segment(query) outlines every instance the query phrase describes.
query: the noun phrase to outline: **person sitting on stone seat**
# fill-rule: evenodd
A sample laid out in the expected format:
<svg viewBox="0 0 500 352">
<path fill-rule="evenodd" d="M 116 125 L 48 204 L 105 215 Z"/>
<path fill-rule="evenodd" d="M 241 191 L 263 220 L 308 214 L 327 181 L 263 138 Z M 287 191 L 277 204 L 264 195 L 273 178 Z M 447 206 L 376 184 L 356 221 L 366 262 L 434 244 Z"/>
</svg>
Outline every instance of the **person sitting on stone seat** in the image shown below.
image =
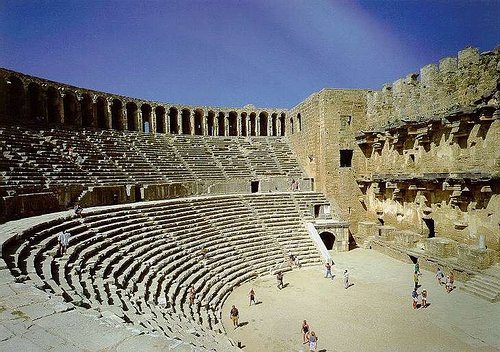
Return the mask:
<svg viewBox="0 0 500 352">
<path fill-rule="evenodd" d="M 83 217 L 83 208 L 77 203 L 74 207 L 75 216 L 76 215 L 80 217 Z"/>
</svg>

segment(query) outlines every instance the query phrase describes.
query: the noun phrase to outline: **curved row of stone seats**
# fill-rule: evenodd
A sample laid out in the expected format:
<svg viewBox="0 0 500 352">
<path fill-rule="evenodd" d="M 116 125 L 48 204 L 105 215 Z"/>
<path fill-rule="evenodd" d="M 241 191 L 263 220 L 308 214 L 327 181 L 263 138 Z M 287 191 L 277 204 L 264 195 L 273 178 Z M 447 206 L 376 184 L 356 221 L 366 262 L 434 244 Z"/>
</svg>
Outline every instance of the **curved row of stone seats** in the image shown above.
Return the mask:
<svg viewBox="0 0 500 352">
<path fill-rule="evenodd" d="M 213 155 L 220 163 L 220 165 L 224 171 L 224 174 L 231 178 L 245 177 L 249 177 L 249 169 L 250 171 L 250 176 L 256 176 L 244 155 L 244 151 L 241 150 L 237 138 L 233 137 L 229 138 L 224 138 L 219 138 L 205 139 L 205 142 Z"/>
<path fill-rule="evenodd" d="M 285 249 L 263 223 L 268 219 L 258 210 L 260 195 L 234 195 L 178 199 L 165 201 L 86 209 L 84 218 L 61 219 L 37 226 L 4 244 L 3 257 L 14 275 L 30 280 L 40 288 L 61 296 L 79 306 L 96 309 L 113 315 L 125 325 L 129 324 L 150 333 L 161 334 L 202 346 L 215 348 L 226 342 L 217 334 L 224 331 L 221 321 L 223 303 L 234 287 L 268 271 L 270 267 L 286 260 Z M 54 258 L 57 247 L 57 234 L 66 228 L 72 234 L 67 254 L 61 258 Z M 277 194 L 270 197 L 271 202 L 280 205 L 291 203 L 291 194 Z M 197 291 L 195 304 L 189 305 L 188 290 L 192 284 Z M 288 210 L 276 216 L 292 214 L 292 210 Z M 294 215 L 300 216 L 298 209 Z"/>
<path fill-rule="evenodd" d="M 99 184 L 109 185 L 165 183 L 243 178 L 251 179 L 264 176 L 283 176 L 292 177 L 304 175 L 285 138 L 269 137 L 216 137 L 181 135 L 169 135 L 107 130 L 34 130 L 26 127 L 14 126 L 0 126 L 0 144 L 2 151 L 0 158 L 0 187 L 6 191 L 28 193 L 53 186 L 87 186 Z"/>
<path fill-rule="evenodd" d="M 5 127 L 0 135 L 0 139 L 5 143 L 5 147 L 7 151 L 21 156 L 25 164 L 34 168 L 45 176 L 47 185 L 89 184 L 93 182 L 84 171 L 80 169 L 76 164 L 63 153 L 62 153 L 49 142 L 35 131 L 13 127 Z"/>
<path fill-rule="evenodd" d="M 227 179 L 227 176 L 222 168 L 218 159 L 214 158 L 214 153 L 213 155 L 203 140 L 207 137 L 197 136 L 192 136 L 177 135 L 173 136 L 175 149 L 180 158 L 185 162 L 188 167 L 197 177 L 197 179 L 204 180 L 223 180 Z"/>
<path fill-rule="evenodd" d="M 70 158 L 83 170 L 88 173 L 93 180 L 99 184 L 125 184 L 130 182 L 130 178 L 114 163 L 114 161 L 101 152 L 89 138 L 84 130 L 79 133 L 70 130 L 53 129 L 39 132 L 42 136 L 51 143 L 69 158 Z"/>
<path fill-rule="evenodd" d="M 116 217 L 111 214 L 101 214 L 108 216 L 91 215 L 83 221 L 87 224 L 95 224 L 94 232 L 100 235 L 93 244 L 84 243 L 80 246 L 72 243 L 70 248 L 74 248 L 74 253 L 70 253 L 70 257 L 77 251 L 80 257 L 78 274 L 72 280 L 68 280 L 69 284 L 63 282 L 62 267 L 68 268 L 72 259 L 64 260 L 65 258 L 47 261 L 45 256 L 43 262 L 38 264 L 43 268 L 39 271 L 46 287 L 54 293 L 59 294 L 71 301 L 76 296 L 68 292 L 78 288 L 70 286 L 71 282 L 81 282 L 83 287 L 81 294 L 87 296 L 86 306 L 99 306 L 101 310 L 111 309 L 114 313 L 127 311 L 132 309 L 134 313 L 131 319 L 123 313 L 117 313 L 128 321 L 133 321 L 133 317 L 143 313 L 142 309 L 134 309 L 134 304 L 129 299 L 119 295 L 119 288 L 113 284 L 113 280 L 106 280 L 103 267 L 103 263 L 113 251 L 114 247 L 121 247 L 120 242 L 126 241 L 130 242 L 130 239 L 120 239 L 112 228 L 110 224 L 114 222 L 123 225 L 137 216 L 134 210 L 118 211 Z M 142 321 L 138 324 L 147 329 L 154 331 L 161 331 L 163 326 L 169 326 L 171 322 Z M 55 250 L 54 238 L 56 234 L 47 239 L 49 253 Z M 67 223 L 53 228 L 54 232 L 64 229 L 75 229 Z M 165 260 L 165 253 L 161 250 L 155 254 L 161 254 Z M 140 283 L 140 277 L 135 284 L 136 288 Z M 94 253 L 94 255 L 87 259 L 88 253 Z M 150 249 L 147 253 L 151 254 L 154 250 Z M 72 270 L 64 270 L 66 274 Z M 78 238 L 74 236 L 71 242 Z M 186 341 L 189 336 L 182 338 Z M 150 254 L 147 259 L 152 260 Z M 177 336 L 183 332 L 176 332 Z M 141 270 L 139 276 L 143 274 Z"/>
<path fill-rule="evenodd" d="M 165 178 L 141 155 L 123 138 L 123 134 L 117 131 L 111 130 L 104 130 L 99 132 L 89 133 L 88 137 L 98 149 L 102 153 L 115 162 L 118 168 L 119 168 L 136 182 L 145 184 L 150 183 L 155 183 L 164 182 Z"/>
<path fill-rule="evenodd" d="M 187 182 L 196 180 L 195 174 L 189 168 L 183 160 L 177 155 L 172 138 L 169 138 L 162 134 L 153 134 L 127 133 L 124 136 L 131 146 L 139 152 L 144 158 L 149 163 L 170 182 Z"/>
<path fill-rule="evenodd" d="M 272 152 L 269 148 L 266 138 L 242 140 L 240 144 L 246 152 L 250 164 L 253 170 L 255 170 L 256 174 L 263 175 L 279 175 L 283 173 L 279 166 L 277 159 L 272 154 Z"/>
<path fill-rule="evenodd" d="M 291 177 L 296 177 L 294 178 L 302 177 L 303 173 L 300 168 L 296 160 L 294 153 L 284 139 L 280 137 L 279 138 L 268 139 L 268 141 L 272 155 L 278 160 L 278 164 L 283 172 L 287 174 Z"/>
<path fill-rule="evenodd" d="M 318 264 L 317 250 L 315 246 L 311 241 L 307 232 L 304 226 L 304 221 L 301 216 L 299 209 L 299 205 L 293 198 L 294 194 L 271 194 L 267 195 L 257 195 L 247 198 L 250 206 L 254 209 L 266 228 L 267 232 L 273 235 L 287 253 L 291 253 L 297 256 L 301 265 Z"/>
</svg>

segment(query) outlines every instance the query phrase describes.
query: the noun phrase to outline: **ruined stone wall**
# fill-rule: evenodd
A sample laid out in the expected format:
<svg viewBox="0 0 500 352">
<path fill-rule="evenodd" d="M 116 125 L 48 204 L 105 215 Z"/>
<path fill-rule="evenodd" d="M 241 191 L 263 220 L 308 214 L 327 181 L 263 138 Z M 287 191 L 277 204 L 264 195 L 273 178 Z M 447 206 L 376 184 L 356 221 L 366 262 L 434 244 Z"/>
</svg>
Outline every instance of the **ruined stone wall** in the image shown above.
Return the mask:
<svg viewBox="0 0 500 352">
<path fill-rule="evenodd" d="M 485 245 L 492 250 L 500 250 L 500 94 L 498 90 L 500 79 L 500 50 L 480 54 L 477 49 L 467 48 L 459 53 L 458 58 L 446 58 L 440 61 L 439 67 L 427 64 L 420 72 L 420 81 L 415 73 L 384 87 L 381 91 L 370 92 L 367 97 L 367 128 L 356 136 L 358 147 L 363 153 L 365 162 L 356 164 L 356 170 L 360 175 L 357 181 L 364 195 L 359 198 L 366 208 L 365 218 L 384 231 L 392 227 L 397 230 L 410 230 L 424 238 L 439 237 L 478 247 L 480 235 L 485 237 Z M 360 243 L 374 231 L 363 230 L 371 226 L 363 223 L 356 235 Z"/>
<path fill-rule="evenodd" d="M 415 119 L 421 117 L 429 117 L 444 114 L 455 106 L 466 106 L 473 103 L 486 93 L 490 92 L 496 88 L 500 52 L 500 48 L 496 48 L 493 52 L 480 53 L 477 48 L 467 48 L 458 53 L 458 57 L 448 57 L 440 60 L 439 65 L 430 64 L 422 68 L 419 74 L 413 73 L 390 84 L 385 85 L 382 90 L 369 93 L 368 98 L 367 116 L 369 128 L 374 129 L 392 122 L 397 122 L 403 119 Z"/>
<path fill-rule="evenodd" d="M 482 234 L 489 249 L 500 249 L 499 235 L 500 211 L 500 119 L 498 84 L 499 50 L 480 54 L 477 49 L 469 48 L 460 52 L 457 58 L 444 58 L 439 65 L 426 65 L 418 74 L 411 74 L 376 91 L 326 89 L 314 94 L 288 112 L 296 126 L 300 116 L 301 129 L 286 130 L 298 159 L 315 182 L 315 189 L 324 193 L 337 205 L 339 214 L 350 223 L 350 230 L 357 244 L 361 246 L 368 237 L 382 235 L 397 241 L 401 245 L 409 248 L 431 237 L 445 238 L 466 245 L 477 245 Z M 342 152 L 352 150 L 352 158 L 349 165 L 343 165 Z"/>
</svg>

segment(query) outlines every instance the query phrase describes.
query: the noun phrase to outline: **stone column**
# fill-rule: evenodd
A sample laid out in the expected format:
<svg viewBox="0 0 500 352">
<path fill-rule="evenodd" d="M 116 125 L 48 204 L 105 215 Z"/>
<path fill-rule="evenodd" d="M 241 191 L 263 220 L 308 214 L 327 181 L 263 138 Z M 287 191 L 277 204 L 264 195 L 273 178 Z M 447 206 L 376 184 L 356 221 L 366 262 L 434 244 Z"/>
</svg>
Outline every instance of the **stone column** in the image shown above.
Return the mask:
<svg viewBox="0 0 500 352">
<path fill-rule="evenodd" d="M 190 110 L 189 109 L 189 113 L 190 129 L 190 135 L 195 135 L 195 116 L 194 111 Z"/>
</svg>

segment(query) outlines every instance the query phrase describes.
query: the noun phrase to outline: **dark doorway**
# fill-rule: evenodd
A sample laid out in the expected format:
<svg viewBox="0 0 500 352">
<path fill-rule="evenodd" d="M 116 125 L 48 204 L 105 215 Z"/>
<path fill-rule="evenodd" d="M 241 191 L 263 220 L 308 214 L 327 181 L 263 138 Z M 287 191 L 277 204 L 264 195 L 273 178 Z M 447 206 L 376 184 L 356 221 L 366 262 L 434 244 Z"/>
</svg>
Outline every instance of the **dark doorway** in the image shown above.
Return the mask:
<svg viewBox="0 0 500 352">
<path fill-rule="evenodd" d="M 135 187 L 135 201 L 140 201 L 142 200 L 141 193 L 141 186 L 137 185 Z"/>
<path fill-rule="evenodd" d="M 314 205 L 314 218 L 318 218 L 320 216 L 321 206 L 322 205 L 316 205 L 318 204 Z"/>
<path fill-rule="evenodd" d="M 340 150 L 340 167 L 351 167 L 352 163 L 353 150 Z"/>
<path fill-rule="evenodd" d="M 427 227 L 428 233 L 427 237 L 430 238 L 434 238 L 435 236 L 435 223 L 433 219 L 427 218 L 429 219 L 424 218 L 423 220 Z"/>
<path fill-rule="evenodd" d="M 251 181 L 251 193 L 257 193 L 259 190 L 259 181 Z"/>
<path fill-rule="evenodd" d="M 320 237 L 325 245 L 326 249 L 328 250 L 332 250 L 335 241 L 335 237 L 332 233 L 328 232 L 322 232 L 320 235 Z"/>
</svg>

